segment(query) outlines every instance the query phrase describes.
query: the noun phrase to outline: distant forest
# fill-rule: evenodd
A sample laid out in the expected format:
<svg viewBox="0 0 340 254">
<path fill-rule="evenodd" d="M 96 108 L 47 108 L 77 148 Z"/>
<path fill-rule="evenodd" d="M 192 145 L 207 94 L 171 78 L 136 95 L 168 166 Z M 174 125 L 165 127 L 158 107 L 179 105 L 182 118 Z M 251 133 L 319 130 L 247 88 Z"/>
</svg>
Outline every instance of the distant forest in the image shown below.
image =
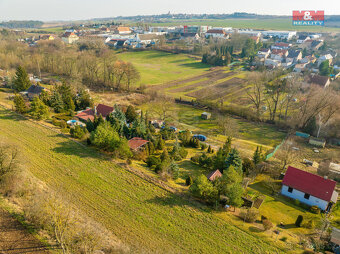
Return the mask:
<svg viewBox="0 0 340 254">
<path fill-rule="evenodd" d="M 11 28 L 40 28 L 44 23 L 41 21 L 35 21 L 32 20 L 28 21 L 14 21 L 2 22 L 0 23 L 0 27 Z"/>
</svg>

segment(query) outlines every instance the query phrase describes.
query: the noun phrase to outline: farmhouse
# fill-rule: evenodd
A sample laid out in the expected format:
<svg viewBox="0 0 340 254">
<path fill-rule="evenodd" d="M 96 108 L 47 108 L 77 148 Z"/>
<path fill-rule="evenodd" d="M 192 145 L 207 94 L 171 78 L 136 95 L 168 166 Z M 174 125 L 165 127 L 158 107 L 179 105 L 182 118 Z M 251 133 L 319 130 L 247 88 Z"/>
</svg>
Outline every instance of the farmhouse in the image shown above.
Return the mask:
<svg viewBox="0 0 340 254">
<path fill-rule="evenodd" d="M 323 211 L 329 212 L 332 207 L 337 201 L 338 194 L 335 190 L 336 182 L 332 180 L 326 179 L 320 176 L 312 174 L 308 172 L 289 166 L 285 175 L 283 179 L 282 184 L 281 194 L 290 198 L 299 200 L 301 202 L 310 206 L 315 206 L 319 207 Z"/>
<path fill-rule="evenodd" d="M 71 44 L 80 39 L 79 38 L 74 32 L 65 32 L 62 36 L 62 41 L 63 41 L 68 44 Z"/>
<path fill-rule="evenodd" d="M 271 51 L 272 50 L 263 48 L 259 50 L 257 54 L 258 57 L 260 58 L 264 58 L 266 59 L 268 57 L 271 52 Z"/>
<path fill-rule="evenodd" d="M 330 78 L 325 76 L 315 75 L 311 76 L 310 76 L 308 84 L 309 82 L 312 85 L 317 85 L 325 88 L 329 86 L 330 82 Z"/>
<path fill-rule="evenodd" d="M 105 119 L 107 115 L 108 115 L 114 111 L 114 109 L 113 107 L 102 104 L 98 104 L 98 105 L 94 107 L 94 109 L 89 108 L 80 112 L 76 115 L 74 116 L 80 120 L 85 122 L 89 120 L 92 121 L 94 120 L 94 116 L 100 116 L 100 115 Z"/>
<path fill-rule="evenodd" d="M 215 170 L 209 173 L 207 177 L 209 181 L 214 181 L 218 178 L 222 177 L 222 173 L 217 169 L 218 170 Z"/>
<path fill-rule="evenodd" d="M 276 43 L 270 47 L 273 49 L 282 49 L 280 50 L 284 49 L 288 49 L 293 45 L 289 43 L 278 42 L 280 43 Z"/>
<path fill-rule="evenodd" d="M 39 38 L 41 40 L 53 40 L 56 38 L 52 35 L 46 34 L 44 35 L 40 35 Z"/>
<path fill-rule="evenodd" d="M 223 38 L 228 39 L 229 37 L 229 35 L 222 29 L 211 29 L 206 32 L 206 37 L 209 38 L 207 37 L 219 38 Z"/>
<path fill-rule="evenodd" d="M 322 56 L 321 55 L 318 59 L 318 63 L 317 61 L 318 68 L 321 64 L 321 63 L 328 60 L 330 65 L 332 62 L 333 58 L 331 54 L 327 54 Z"/>
<path fill-rule="evenodd" d="M 295 31 L 274 31 L 271 30 L 267 31 L 262 31 L 262 34 L 265 36 L 276 37 L 281 39 L 285 39 L 289 40 L 293 38 L 292 37 L 296 36 L 297 32 Z"/>
<path fill-rule="evenodd" d="M 211 113 L 205 112 L 204 111 L 201 115 L 201 118 L 205 120 L 207 120 L 211 118 Z"/>
<path fill-rule="evenodd" d="M 310 137 L 309 142 L 309 144 L 320 147 L 324 148 L 326 144 L 326 141 L 324 139 L 320 139 L 312 137 Z"/>
<path fill-rule="evenodd" d="M 46 88 L 41 86 L 37 84 L 38 85 L 32 85 L 25 91 L 20 93 L 23 95 L 25 95 L 31 100 L 35 97 L 40 95 L 42 91 L 47 90 Z"/>
<path fill-rule="evenodd" d="M 141 150 L 149 141 L 143 139 L 138 137 L 135 137 L 133 138 L 128 141 L 128 145 L 131 150 L 136 151 Z"/>
<path fill-rule="evenodd" d="M 132 32 L 129 27 L 118 27 L 115 29 L 115 33 L 119 34 L 123 34 L 121 35 L 126 34 L 124 35 L 128 34 L 132 34 L 130 33 Z"/>
<path fill-rule="evenodd" d="M 297 40 L 297 43 L 301 44 L 307 41 L 308 40 L 310 40 L 310 37 L 305 35 L 300 35 Z"/>
</svg>

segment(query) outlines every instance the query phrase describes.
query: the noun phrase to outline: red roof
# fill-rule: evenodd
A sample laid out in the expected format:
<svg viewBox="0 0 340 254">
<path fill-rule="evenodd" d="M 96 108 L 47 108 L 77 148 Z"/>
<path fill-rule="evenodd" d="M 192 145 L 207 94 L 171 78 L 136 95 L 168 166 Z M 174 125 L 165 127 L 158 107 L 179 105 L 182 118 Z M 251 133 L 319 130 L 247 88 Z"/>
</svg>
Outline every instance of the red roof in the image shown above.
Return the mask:
<svg viewBox="0 0 340 254">
<path fill-rule="evenodd" d="M 291 45 L 288 43 L 278 42 L 280 43 L 276 43 L 275 46 L 288 47 Z"/>
<path fill-rule="evenodd" d="M 135 137 L 131 139 L 128 142 L 129 148 L 133 150 L 136 150 L 141 147 L 148 143 L 149 141 L 143 139 L 138 137 Z"/>
<path fill-rule="evenodd" d="M 98 104 L 96 108 L 98 117 L 101 114 L 103 118 L 104 118 L 112 112 L 114 111 L 114 108 L 103 104 Z"/>
<path fill-rule="evenodd" d="M 82 120 L 87 121 L 88 119 L 92 121 L 94 120 L 94 111 L 91 109 L 87 109 L 83 111 L 82 111 L 75 116 L 76 117 Z"/>
<path fill-rule="evenodd" d="M 213 181 L 217 178 L 222 177 L 222 173 L 217 169 L 217 170 L 210 172 L 208 176 L 207 175 L 208 180 Z"/>
<path fill-rule="evenodd" d="M 224 30 L 220 29 L 211 29 L 207 31 L 207 33 L 222 34 L 226 34 Z"/>
<path fill-rule="evenodd" d="M 332 180 L 326 179 L 320 176 L 289 166 L 282 182 L 282 184 L 291 187 L 300 191 L 311 195 L 318 198 L 330 202 L 333 193 L 336 186 L 336 182 Z"/>
</svg>

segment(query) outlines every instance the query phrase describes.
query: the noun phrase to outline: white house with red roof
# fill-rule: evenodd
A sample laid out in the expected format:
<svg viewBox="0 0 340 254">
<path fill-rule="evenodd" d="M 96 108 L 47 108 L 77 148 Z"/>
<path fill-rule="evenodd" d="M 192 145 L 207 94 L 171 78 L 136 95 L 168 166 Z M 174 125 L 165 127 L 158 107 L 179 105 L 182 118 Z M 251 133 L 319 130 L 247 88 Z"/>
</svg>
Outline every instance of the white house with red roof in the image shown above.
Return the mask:
<svg viewBox="0 0 340 254">
<path fill-rule="evenodd" d="M 209 29 L 206 33 L 205 35 L 208 39 L 208 37 L 219 38 L 223 38 L 228 39 L 229 37 L 229 36 L 225 31 L 224 29 L 214 28 L 216 29 Z"/>
<path fill-rule="evenodd" d="M 289 166 L 285 175 L 283 179 L 282 184 L 281 194 L 290 198 L 295 199 L 310 206 L 315 206 L 319 207 L 323 211 L 329 212 L 333 205 L 337 203 L 338 194 L 335 190 L 336 182 L 308 172 Z"/>
</svg>

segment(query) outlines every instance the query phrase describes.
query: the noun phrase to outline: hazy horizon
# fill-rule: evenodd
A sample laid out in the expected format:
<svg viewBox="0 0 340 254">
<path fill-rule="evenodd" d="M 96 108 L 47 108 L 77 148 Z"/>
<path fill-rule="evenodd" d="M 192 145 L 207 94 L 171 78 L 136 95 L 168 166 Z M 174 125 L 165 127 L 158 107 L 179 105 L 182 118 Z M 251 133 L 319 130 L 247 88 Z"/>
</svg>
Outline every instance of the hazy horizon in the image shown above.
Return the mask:
<svg viewBox="0 0 340 254">
<path fill-rule="evenodd" d="M 123 2 L 114 0 L 32 0 L 28 1 L 22 0 L 0 0 L 0 20 L 39 20 L 47 22 L 50 21 L 65 21 L 84 20 L 96 18 L 104 18 L 120 16 L 151 15 L 163 14 L 169 12 L 173 13 L 200 14 L 227 14 L 237 12 L 244 12 L 271 15 L 291 15 L 292 10 L 324 10 L 326 15 L 340 15 L 340 0 L 327 0 L 322 2 L 315 0 L 293 0 L 281 1 L 279 5 L 270 0 L 260 0 L 256 1 L 248 0 L 241 0 L 236 2 L 216 0 L 211 0 L 208 2 L 201 0 L 189 0 L 185 1 L 175 0 L 168 1 L 150 0 L 141 1 L 135 0 L 127 0 Z"/>
</svg>

